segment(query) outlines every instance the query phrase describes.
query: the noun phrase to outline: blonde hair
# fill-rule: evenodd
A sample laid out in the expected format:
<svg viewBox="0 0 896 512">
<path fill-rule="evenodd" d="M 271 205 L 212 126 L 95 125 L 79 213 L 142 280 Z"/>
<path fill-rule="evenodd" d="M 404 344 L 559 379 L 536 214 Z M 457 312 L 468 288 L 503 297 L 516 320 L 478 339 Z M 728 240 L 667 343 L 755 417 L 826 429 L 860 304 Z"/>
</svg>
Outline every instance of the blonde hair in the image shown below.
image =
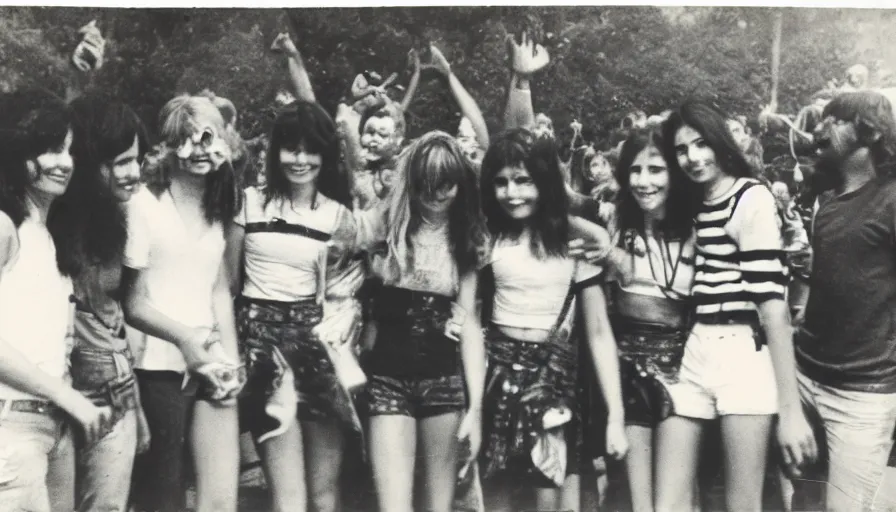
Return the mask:
<svg viewBox="0 0 896 512">
<path fill-rule="evenodd" d="M 459 187 L 448 217 L 450 249 L 460 271 L 466 271 L 475 261 L 474 245 L 481 242 L 481 234 L 484 230 L 479 202 L 477 181 L 473 164 L 465 155 L 454 137 L 442 131 L 431 131 L 415 140 L 399 158 L 393 191 L 389 200 L 388 221 L 389 230 L 386 237 L 387 251 L 384 272 L 389 280 L 405 274 L 413 264 L 413 250 L 410 244 L 410 237 L 420 226 L 422 219 L 417 202 L 433 196 L 440 190 L 453 185 Z"/>
<path fill-rule="evenodd" d="M 202 128 L 199 123 L 207 123 L 215 129 L 219 137 L 225 137 L 225 123 L 222 115 L 213 102 L 207 97 L 202 96 L 180 95 L 168 101 L 162 108 L 160 112 L 160 135 L 169 148 L 175 148 L 188 138 L 196 131 Z"/>
</svg>

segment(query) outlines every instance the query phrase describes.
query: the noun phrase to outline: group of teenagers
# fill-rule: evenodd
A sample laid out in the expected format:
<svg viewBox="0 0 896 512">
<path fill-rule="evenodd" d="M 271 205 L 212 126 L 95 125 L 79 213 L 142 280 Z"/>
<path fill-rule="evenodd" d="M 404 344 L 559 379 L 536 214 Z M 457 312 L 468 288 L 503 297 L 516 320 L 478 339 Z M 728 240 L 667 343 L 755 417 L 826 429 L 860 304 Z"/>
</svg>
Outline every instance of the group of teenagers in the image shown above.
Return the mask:
<svg viewBox="0 0 896 512">
<path fill-rule="evenodd" d="M 286 35 L 274 44 L 285 55 L 295 99 L 279 109 L 270 129 L 263 185 L 242 187 L 235 114 L 210 95 L 178 95 L 160 110 L 158 133 L 165 149 L 150 173 L 140 167 L 148 142 L 140 119 L 125 102 L 89 91 L 68 103 L 41 89 L 23 88 L 0 97 L 0 511 L 183 511 L 192 485 L 197 512 L 237 510 L 241 431 L 253 434 L 275 511 L 336 511 L 354 487 L 341 478 L 347 456 L 356 453 L 370 466 L 376 509 L 386 512 L 472 510 L 578 510 L 597 459 L 621 461 L 632 509 L 672 511 L 699 509 L 698 469 L 705 426 L 719 419 L 726 508 L 760 511 L 768 461 L 799 481 L 819 458 L 826 460 L 827 510 L 869 510 L 880 484 L 896 421 L 896 369 L 892 355 L 896 265 L 896 187 L 888 173 L 896 151 L 896 124 L 890 102 L 873 92 L 846 93 L 831 100 L 816 136 L 820 174 L 827 174 L 834 190 L 820 197 L 813 228 L 815 259 L 809 273 L 790 273 L 775 197 L 758 179 L 729 130 L 726 116 L 710 103 L 689 100 L 670 112 L 660 126 L 632 131 L 621 146 L 614 174 L 619 186 L 610 217 L 598 199 L 572 191 L 554 139 L 537 125 L 529 79 L 549 61 L 544 49 L 526 37 L 509 42 L 511 77 L 502 132 L 489 135 L 482 113 L 436 47 L 428 64 L 412 53 L 414 72 L 405 102 L 391 100 L 383 87 L 356 80 L 352 105 L 341 104 L 335 118 L 317 103 L 300 53 Z M 405 144 L 405 112 L 422 71 L 432 68 L 446 80 L 465 119 L 457 135 L 432 130 Z M 361 387 L 347 384 L 356 355 L 364 374 Z"/>
</svg>

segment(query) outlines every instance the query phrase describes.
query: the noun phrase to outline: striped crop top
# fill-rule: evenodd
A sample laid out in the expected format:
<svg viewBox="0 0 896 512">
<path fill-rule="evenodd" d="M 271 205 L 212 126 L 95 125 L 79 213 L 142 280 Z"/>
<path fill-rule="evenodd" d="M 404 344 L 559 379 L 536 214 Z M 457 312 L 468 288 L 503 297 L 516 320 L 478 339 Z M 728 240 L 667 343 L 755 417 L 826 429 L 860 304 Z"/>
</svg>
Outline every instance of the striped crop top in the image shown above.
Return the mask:
<svg viewBox="0 0 896 512">
<path fill-rule="evenodd" d="M 769 190 L 754 179 L 741 178 L 721 197 L 704 203 L 696 218 L 696 269 L 692 294 L 696 303 L 697 322 L 710 324 L 729 323 L 747 323 L 757 320 L 756 305 L 771 299 L 784 299 L 789 276 L 784 261 L 780 224 L 774 198 Z"/>
</svg>

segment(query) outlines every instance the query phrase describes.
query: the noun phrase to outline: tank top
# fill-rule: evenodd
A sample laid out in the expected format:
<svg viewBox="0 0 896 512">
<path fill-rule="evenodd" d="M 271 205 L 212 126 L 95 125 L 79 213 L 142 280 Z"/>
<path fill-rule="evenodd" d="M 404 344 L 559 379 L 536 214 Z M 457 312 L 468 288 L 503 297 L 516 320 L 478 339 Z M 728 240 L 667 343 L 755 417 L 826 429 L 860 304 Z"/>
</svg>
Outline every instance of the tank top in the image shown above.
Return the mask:
<svg viewBox="0 0 896 512">
<path fill-rule="evenodd" d="M 71 280 L 61 275 L 57 267 L 55 245 L 46 227 L 27 218 L 18 228 L 19 250 L 13 261 L 7 263 L 0 276 L 0 337 L 48 375 L 68 381 L 69 375 L 68 361 L 71 348 L 67 337 L 73 309 L 71 298 L 73 290 Z M 0 382 L 0 399 L 31 399 L 35 397 Z"/>
</svg>

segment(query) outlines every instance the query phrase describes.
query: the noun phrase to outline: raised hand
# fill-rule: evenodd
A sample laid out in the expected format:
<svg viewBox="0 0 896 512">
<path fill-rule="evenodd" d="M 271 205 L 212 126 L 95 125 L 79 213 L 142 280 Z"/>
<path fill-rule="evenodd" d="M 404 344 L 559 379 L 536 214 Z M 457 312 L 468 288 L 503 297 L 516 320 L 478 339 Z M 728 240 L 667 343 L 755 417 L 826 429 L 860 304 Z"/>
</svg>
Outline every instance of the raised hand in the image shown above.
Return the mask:
<svg viewBox="0 0 896 512">
<path fill-rule="evenodd" d="M 528 33 L 524 32 L 521 37 L 521 42 L 518 44 L 512 35 L 508 35 L 507 41 L 511 54 L 512 69 L 516 73 L 523 76 L 528 76 L 544 68 L 550 61 L 549 53 L 541 44 L 537 44 L 530 37 Z"/>
<path fill-rule="evenodd" d="M 287 32 L 283 32 L 278 34 L 272 44 L 270 51 L 277 53 L 283 53 L 289 56 L 299 56 L 300 54 L 295 44 Z"/>
<path fill-rule="evenodd" d="M 92 21 L 80 29 L 78 33 L 82 34 L 82 39 L 75 49 L 72 56 L 72 61 L 76 68 L 85 73 L 94 70 L 100 69 L 103 65 L 106 42 L 96 24 L 96 19 Z"/>
<path fill-rule="evenodd" d="M 451 68 L 448 61 L 440 50 L 434 45 L 430 43 L 431 62 L 430 67 L 434 68 L 440 73 L 447 77 L 451 74 Z"/>
</svg>

